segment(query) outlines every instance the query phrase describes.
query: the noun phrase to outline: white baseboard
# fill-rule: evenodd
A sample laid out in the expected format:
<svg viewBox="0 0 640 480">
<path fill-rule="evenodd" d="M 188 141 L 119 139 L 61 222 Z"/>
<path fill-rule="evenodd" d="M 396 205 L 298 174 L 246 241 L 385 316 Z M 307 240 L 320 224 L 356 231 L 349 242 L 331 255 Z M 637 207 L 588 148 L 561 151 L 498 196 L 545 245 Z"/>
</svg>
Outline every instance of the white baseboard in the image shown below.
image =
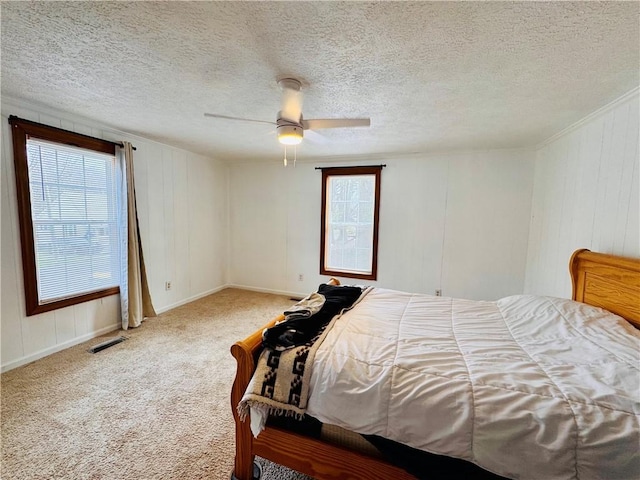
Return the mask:
<svg viewBox="0 0 640 480">
<path fill-rule="evenodd" d="M 293 292 L 278 290 L 268 289 L 257 287 L 248 286 L 235 284 L 229 284 L 224 288 L 234 288 L 251 291 L 281 295 L 286 296 L 297 298 L 303 298 L 310 294 L 306 293 Z"/>
<path fill-rule="evenodd" d="M 21 358 L 9 362 L 1 366 L 1 372 L 5 372 L 27 364 L 52 354 L 76 345 L 121 328 L 121 323 L 119 323 L 108 326 L 73 339 L 39 351 Z"/>
<path fill-rule="evenodd" d="M 182 300 L 173 304 L 156 309 L 156 313 L 160 314 L 183 305 L 192 302 L 196 300 L 220 291 L 226 288 L 229 288 L 229 285 L 223 285 L 204 292 Z"/>
<path fill-rule="evenodd" d="M 118 323 L 89 333 L 60 344 L 55 345 L 18 359 L 9 362 L 1 366 L 0 372 L 8 371 L 40 359 L 52 354 L 94 338 L 119 329 L 122 327 L 119 321 Z M 302 298 L 308 294 L 295 293 L 233 284 L 226 284 L 193 296 L 170 305 L 157 309 L 156 313 L 160 314 L 180 306 L 220 291 L 227 288 L 236 288 L 246 290 L 287 296 L 299 298 Z"/>
</svg>

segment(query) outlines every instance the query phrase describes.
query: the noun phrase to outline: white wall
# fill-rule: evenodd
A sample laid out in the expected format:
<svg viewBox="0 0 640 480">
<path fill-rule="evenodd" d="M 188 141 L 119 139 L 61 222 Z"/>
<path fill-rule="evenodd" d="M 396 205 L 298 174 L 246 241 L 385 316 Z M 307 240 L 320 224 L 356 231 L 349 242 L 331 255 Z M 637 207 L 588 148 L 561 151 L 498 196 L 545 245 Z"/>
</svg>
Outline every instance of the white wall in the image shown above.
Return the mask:
<svg viewBox="0 0 640 480">
<path fill-rule="evenodd" d="M 440 287 L 444 295 L 480 299 L 493 299 L 523 291 L 533 173 L 533 151 L 511 150 L 379 159 L 367 162 L 346 160 L 339 165 L 386 163 L 382 173 L 378 282 L 368 282 L 391 288 L 432 294 Z M 230 279 L 232 284 L 270 291 L 306 294 L 327 278 L 319 275 L 321 173 L 314 168 L 318 163 L 301 162 L 295 167 L 284 168 L 281 163 L 248 162 L 230 165 Z M 304 274 L 304 281 L 298 281 L 298 274 Z"/>
<path fill-rule="evenodd" d="M 510 150 L 344 161 L 339 164 L 388 164 L 383 171 L 378 282 L 368 282 L 390 288 L 429 293 L 440 287 L 445 295 L 486 300 L 524 292 L 568 297 L 571 293 L 567 265 L 571 252 L 577 248 L 640 257 L 638 134 L 638 90 L 591 116 L 534 150 Z M 207 158 L 141 138 L 112 131 L 85 120 L 3 99 L 2 109 L 1 234 L 1 355 L 3 371 L 118 327 L 119 299 L 114 296 L 31 317 L 25 317 L 12 154 L 7 118 L 10 114 L 110 140 L 131 140 L 136 146 L 136 181 L 141 232 L 153 301 L 160 312 L 230 284 L 291 294 L 306 294 L 327 278 L 319 276 L 320 173 L 313 167 L 329 165 L 300 161 L 297 167 L 283 168 L 281 163 L 247 162 L 228 166 Z M 173 290 L 164 291 L 164 281 L 172 280 Z"/>
<path fill-rule="evenodd" d="M 534 189 L 525 292 L 571 298 L 571 286 L 568 264 L 571 253 L 580 247 L 599 252 L 636 257 L 640 257 L 639 194 L 640 175 L 638 146 L 640 97 L 637 89 L 621 99 L 593 114 L 540 147 L 536 153 Z"/>
<path fill-rule="evenodd" d="M 116 132 L 90 122 L 47 109 L 37 108 L 8 99 L 2 99 L 2 160 L 1 315 L 1 359 L 3 371 L 23 364 L 119 327 L 119 295 L 112 296 L 29 317 L 25 316 L 24 296 L 13 162 L 12 143 L 7 118 L 11 115 L 112 141 L 130 140 L 137 149 L 134 155 L 135 177 L 140 228 L 152 299 L 157 311 L 163 311 L 216 290 L 225 285 L 227 276 L 228 224 L 227 166 L 220 162 L 142 138 Z M 166 292 L 164 285 L 167 280 L 172 281 L 172 289 Z"/>
</svg>

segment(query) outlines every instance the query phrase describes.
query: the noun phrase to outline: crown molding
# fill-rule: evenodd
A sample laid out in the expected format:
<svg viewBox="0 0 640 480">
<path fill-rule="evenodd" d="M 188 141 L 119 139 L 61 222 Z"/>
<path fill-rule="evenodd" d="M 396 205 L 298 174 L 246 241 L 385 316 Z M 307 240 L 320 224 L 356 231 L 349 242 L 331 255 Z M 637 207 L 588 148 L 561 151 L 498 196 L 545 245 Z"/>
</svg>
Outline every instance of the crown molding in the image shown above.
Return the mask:
<svg viewBox="0 0 640 480">
<path fill-rule="evenodd" d="M 510 153 L 517 154 L 521 153 L 534 152 L 535 148 L 528 146 L 524 147 L 470 149 L 412 152 L 386 152 L 371 154 L 359 154 L 328 156 L 313 156 L 298 158 L 296 163 L 299 165 L 307 165 L 312 163 L 318 166 L 330 166 L 337 163 L 352 163 L 356 162 L 363 165 L 371 165 L 386 161 L 399 160 L 422 160 L 477 155 L 495 153 Z M 229 166 L 237 165 L 264 164 L 277 164 L 282 166 L 282 158 L 265 161 L 264 159 L 248 158 L 237 158 Z M 284 168 L 293 168 L 293 162 L 289 158 L 289 166 Z"/>
<path fill-rule="evenodd" d="M 566 135 L 578 129 L 584 125 L 605 114 L 623 104 L 634 99 L 634 97 L 640 99 L 640 86 L 638 86 L 607 104 L 603 106 L 574 123 L 544 140 L 533 147 L 536 151 Z"/>
<path fill-rule="evenodd" d="M 103 132 L 105 140 L 114 141 L 121 141 L 125 139 L 133 143 L 138 142 L 153 144 L 180 152 L 184 152 L 196 156 L 225 164 L 228 164 L 224 160 L 206 155 L 156 140 L 131 133 L 123 131 L 119 129 L 92 119 L 46 106 L 38 103 L 6 96 L 1 96 L 0 110 L 2 115 L 7 117 L 11 114 L 17 113 L 8 111 L 12 109 L 18 110 L 17 116 L 21 117 L 20 110 L 30 110 L 39 117 L 25 119 L 43 123 L 47 123 L 40 120 L 40 114 L 71 122 L 80 124 L 86 127 L 94 128 Z"/>
</svg>

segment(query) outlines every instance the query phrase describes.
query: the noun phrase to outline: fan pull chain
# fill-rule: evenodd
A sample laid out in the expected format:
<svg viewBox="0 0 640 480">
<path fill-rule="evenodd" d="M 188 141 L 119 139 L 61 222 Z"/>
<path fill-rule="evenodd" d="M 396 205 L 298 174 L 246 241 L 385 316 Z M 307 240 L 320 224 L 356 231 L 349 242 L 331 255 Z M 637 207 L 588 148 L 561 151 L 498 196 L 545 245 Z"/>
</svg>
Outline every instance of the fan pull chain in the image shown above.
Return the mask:
<svg viewBox="0 0 640 480">
<path fill-rule="evenodd" d="M 284 166 L 287 167 L 287 148 L 285 145 L 284 150 Z"/>
<path fill-rule="evenodd" d="M 297 146 L 294 145 L 294 167 L 295 169 L 297 158 Z"/>
</svg>

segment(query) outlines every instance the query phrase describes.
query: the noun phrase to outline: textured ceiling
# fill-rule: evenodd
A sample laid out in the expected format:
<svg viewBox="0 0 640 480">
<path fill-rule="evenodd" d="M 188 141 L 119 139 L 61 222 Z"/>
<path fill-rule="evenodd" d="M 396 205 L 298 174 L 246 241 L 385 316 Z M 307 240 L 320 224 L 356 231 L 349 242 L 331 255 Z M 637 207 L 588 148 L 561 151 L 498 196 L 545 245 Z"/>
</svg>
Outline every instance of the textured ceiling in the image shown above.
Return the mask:
<svg viewBox="0 0 640 480">
<path fill-rule="evenodd" d="M 319 139 L 307 138 L 297 152 L 300 158 L 532 146 L 639 85 L 640 2 L 145 2 L 1 2 L 1 54 L 2 94 L 89 118 L 115 128 L 225 160 L 244 158 L 280 159 L 282 151 L 270 126 L 205 118 L 204 111 L 274 121 L 281 101 L 275 78 L 288 73 L 306 81 L 303 112 L 306 118 L 371 117 L 371 129 L 322 130 Z"/>
</svg>

